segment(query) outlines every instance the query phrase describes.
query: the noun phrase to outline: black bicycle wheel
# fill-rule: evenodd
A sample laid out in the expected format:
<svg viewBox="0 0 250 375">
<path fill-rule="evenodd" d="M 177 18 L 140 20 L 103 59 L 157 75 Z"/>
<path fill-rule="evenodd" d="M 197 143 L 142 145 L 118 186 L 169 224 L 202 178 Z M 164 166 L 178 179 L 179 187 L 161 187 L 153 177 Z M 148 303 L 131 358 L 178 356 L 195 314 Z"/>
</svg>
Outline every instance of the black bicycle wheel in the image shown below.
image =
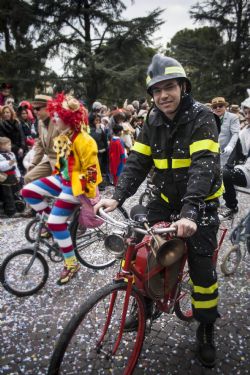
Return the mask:
<svg viewBox="0 0 250 375">
<path fill-rule="evenodd" d="M 226 251 L 223 257 L 221 265 L 221 271 L 227 276 L 232 275 L 237 269 L 240 263 L 242 256 L 240 248 L 240 245 L 235 245 L 230 248 L 230 249 Z"/>
<path fill-rule="evenodd" d="M 188 322 L 193 320 L 193 314 L 191 300 L 192 287 L 190 283 L 190 279 L 188 270 L 187 269 L 187 264 L 184 270 L 184 271 L 182 280 L 179 286 L 179 291 L 178 295 L 177 300 L 174 306 L 174 310 L 177 317 L 181 320 L 186 321 Z"/>
<path fill-rule="evenodd" d="M 25 229 L 25 237 L 30 243 L 34 243 L 36 239 L 38 232 L 39 222 L 39 218 L 34 218 L 28 223 Z"/>
<path fill-rule="evenodd" d="M 139 199 L 139 204 L 145 207 L 148 205 L 151 199 L 150 193 L 146 192 L 145 192 L 143 193 L 142 193 Z"/>
<path fill-rule="evenodd" d="M 135 310 L 135 306 L 137 312 L 138 326 L 137 330 L 132 332 L 123 332 L 121 336 L 121 340 L 115 354 L 114 351 L 114 346 L 119 335 L 121 319 L 127 287 L 127 283 L 118 283 L 107 285 L 98 291 L 87 300 L 73 316 L 62 332 L 59 338 L 53 353 L 49 367 L 48 375 L 79 374 L 124 374 L 128 375 L 132 373 L 136 365 L 143 344 L 145 332 L 145 309 L 143 299 L 134 287 L 129 299 L 128 309 L 126 317 L 130 314 L 131 309 Z"/>
<path fill-rule="evenodd" d="M 15 295 L 20 297 L 32 295 L 34 294 L 42 288 L 46 282 L 48 277 L 49 271 L 48 265 L 44 257 L 39 253 L 37 253 L 35 258 L 31 265 L 31 263 L 34 252 L 32 249 L 27 248 L 15 252 L 6 257 L 2 264 L 0 268 L 0 281 L 5 289 L 11 293 Z M 29 265 L 31 267 L 28 269 Z"/>
<path fill-rule="evenodd" d="M 75 253 L 78 260 L 85 266 L 89 268 L 96 269 L 103 269 L 111 266 L 115 263 L 116 259 L 114 255 L 107 250 L 104 245 L 104 242 L 107 236 L 113 232 L 114 227 L 112 224 L 104 223 L 100 227 L 92 229 L 88 229 L 81 227 L 78 221 L 78 215 L 76 215 L 73 220 L 72 224 L 70 226 L 70 230 L 72 238 L 73 243 L 75 248 Z M 115 210 L 109 213 L 114 219 L 119 220 L 125 220 L 129 217 L 127 213 L 121 206 Z M 116 232 L 122 234 L 122 230 L 120 231 L 115 228 Z"/>
</svg>

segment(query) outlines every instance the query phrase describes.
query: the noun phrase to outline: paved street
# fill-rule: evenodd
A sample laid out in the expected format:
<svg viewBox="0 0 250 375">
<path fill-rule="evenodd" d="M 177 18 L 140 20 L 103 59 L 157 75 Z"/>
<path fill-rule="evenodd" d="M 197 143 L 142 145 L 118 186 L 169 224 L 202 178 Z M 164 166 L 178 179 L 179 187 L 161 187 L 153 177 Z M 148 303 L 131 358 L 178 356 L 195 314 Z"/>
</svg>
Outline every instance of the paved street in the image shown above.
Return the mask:
<svg viewBox="0 0 250 375">
<path fill-rule="evenodd" d="M 221 316 L 216 327 L 216 339 L 218 351 L 218 359 L 217 366 L 211 370 L 203 368 L 195 358 L 195 338 L 196 322 L 186 323 L 179 320 L 173 315 L 164 315 L 154 323 L 151 332 L 147 335 L 137 367 L 134 374 L 197 375 L 243 375 L 250 374 L 250 287 L 250 260 L 249 256 L 242 262 L 238 271 L 234 276 L 226 277 L 221 274 L 219 265 L 223 251 L 230 244 L 226 240 L 219 257 L 218 268 L 220 287 L 220 310 Z M 62 328 L 76 310 L 92 292 L 110 281 L 118 266 L 97 272 L 82 267 L 78 277 L 72 280 L 69 285 L 62 287 L 57 286 L 55 282 L 61 267 L 60 263 L 54 264 L 49 261 L 50 271 L 49 278 L 44 288 L 34 296 L 23 298 L 19 298 L 9 294 L 0 284 L 0 321 L 2 334 L 0 342 L 0 375 L 45 375 L 54 344 Z M 24 236 L 24 228 L 30 219 L 0 219 L 1 223 L 0 236 L 1 241 L 0 250 L 0 262 L 4 259 L 6 255 L 20 248 L 26 244 Z M 240 215 L 246 212 L 250 206 L 249 199 L 241 195 Z M 128 209 L 138 202 L 140 191 L 125 204 Z"/>
</svg>

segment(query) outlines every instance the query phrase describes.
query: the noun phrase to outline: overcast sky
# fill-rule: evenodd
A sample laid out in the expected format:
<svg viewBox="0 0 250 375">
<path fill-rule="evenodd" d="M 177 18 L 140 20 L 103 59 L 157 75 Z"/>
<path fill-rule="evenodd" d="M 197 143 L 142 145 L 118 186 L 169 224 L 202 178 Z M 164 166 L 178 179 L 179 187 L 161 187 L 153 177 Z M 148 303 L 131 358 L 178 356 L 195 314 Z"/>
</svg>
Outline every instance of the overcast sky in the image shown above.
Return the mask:
<svg viewBox="0 0 250 375">
<path fill-rule="evenodd" d="M 123 13 L 123 17 L 128 19 L 145 16 L 156 8 L 160 8 L 164 10 L 161 17 L 165 22 L 160 28 L 153 36 L 154 40 L 154 45 L 158 47 L 162 46 L 165 50 L 166 43 L 170 41 L 177 31 L 186 28 L 192 28 L 199 27 L 199 24 L 194 24 L 193 20 L 190 19 L 189 12 L 191 6 L 196 4 L 198 0 L 134 0 L 133 4 L 130 0 L 123 0 L 123 1 L 127 8 Z M 57 58 L 47 62 L 48 66 L 53 68 L 57 73 L 61 74 L 63 73 L 61 60 Z"/>
<path fill-rule="evenodd" d="M 198 0 L 134 0 L 134 3 L 131 4 L 131 0 L 122 0 L 127 7 L 126 11 L 123 14 L 125 18 L 141 17 L 145 16 L 150 12 L 157 8 L 165 9 L 162 15 L 162 18 L 165 22 L 158 31 L 155 32 L 154 36 L 156 45 L 160 44 L 164 46 L 169 42 L 176 32 L 182 29 L 187 28 L 193 28 L 200 26 L 198 24 L 194 24 L 193 20 L 190 19 L 189 12 L 191 6 L 196 4 Z"/>
</svg>

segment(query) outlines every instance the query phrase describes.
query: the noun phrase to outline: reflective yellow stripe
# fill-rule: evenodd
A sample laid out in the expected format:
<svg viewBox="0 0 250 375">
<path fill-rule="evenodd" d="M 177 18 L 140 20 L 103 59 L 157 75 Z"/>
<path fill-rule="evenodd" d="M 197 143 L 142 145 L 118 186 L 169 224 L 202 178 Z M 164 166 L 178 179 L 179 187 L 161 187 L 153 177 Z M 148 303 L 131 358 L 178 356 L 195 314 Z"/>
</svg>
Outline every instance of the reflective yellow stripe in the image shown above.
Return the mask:
<svg viewBox="0 0 250 375">
<path fill-rule="evenodd" d="M 177 73 L 180 73 L 184 75 L 185 77 L 186 75 L 185 71 L 183 67 L 173 66 L 171 67 L 166 67 L 165 70 L 165 75 Z"/>
<path fill-rule="evenodd" d="M 151 147 L 142 143 L 136 142 L 135 143 L 132 148 L 133 151 L 136 151 L 142 154 L 149 156 L 152 154 L 151 149 Z"/>
<path fill-rule="evenodd" d="M 213 199 L 219 197 L 223 194 L 225 190 L 224 188 L 224 184 L 222 183 L 221 187 L 213 194 L 204 199 L 205 201 Z"/>
<path fill-rule="evenodd" d="M 218 284 L 217 282 L 215 283 L 209 287 L 204 287 L 193 285 L 193 289 L 194 293 L 207 294 L 213 294 L 218 288 Z"/>
<path fill-rule="evenodd" d="M 160 195 L 162 199 L 166 201 L 168 204 L 169 202 L 169 200 L 162 192 L 161 195 Z"/>
<path fill-rule="evenodd" d="M 172 159 L 172 167 L 173 169 L 189 167 L 191 164 L 191 159 L 189 158 L 187 159 Z M 153 159 L 155 164 L 156 168 L 161 169 L 167 169 L 168 167 L 168 159 Z"/>
<path fill-rule="evenodd" d="M 194 308 L 199 309 L 207 309 L 217 306 L 218 302 L 218 297 L 214 299 L 209 301 L 195 301 L 192 297 L 191 302 L 192 300 L 192 306 L 193 304 Z"/>
<path fill-rule="evenodd" d="M 182 168 L 189 167 L 191 164 L 191 159 L 189 158 L 185 159 L 172 159 L 172 168 Z"/>
<path fill-rule="evenodd" d="M 190 146 L 190 155 L 191 155 L 196 152 L 198 152 L 204 150 L 208 150 L 212 152 L 217 153 L 219 152 L 219 143 L 215 142 L 212 140 L 208 139 L 204 139 L 204 140 L 193 142 Z"/>
<path fill-rule="evenodd" d="M 185 71 L 183 67 L 173 66 L 171 67 L 167 67 L 166 66 L 164 75 L 173 74 L 177 73 L 178 74 L 183 74 L 186 78 L 186 74 Z M 147 85 L 151 80 L 152 78 L 149 76 L 147 76 L 146 81 Z"/>
<path fill-rule="evenodd" d="M 168 167 L 168 160 L 166 159 L 153 159 L 154 163 L 156 168 L 161 169 L 167 169 Z"/>
</svg>

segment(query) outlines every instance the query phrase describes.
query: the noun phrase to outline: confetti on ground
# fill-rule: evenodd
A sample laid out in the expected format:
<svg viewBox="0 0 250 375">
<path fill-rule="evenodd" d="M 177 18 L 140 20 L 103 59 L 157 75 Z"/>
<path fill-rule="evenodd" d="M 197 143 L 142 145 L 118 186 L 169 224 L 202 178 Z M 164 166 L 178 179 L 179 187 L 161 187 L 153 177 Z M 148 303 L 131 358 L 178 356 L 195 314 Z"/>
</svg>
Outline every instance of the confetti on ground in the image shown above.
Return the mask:
<svg viewBox="0 0 250 375">
<path fill-rule="evenodd" d="M 211 370 L 202 368 L 195 358 L 195 338 L 196 322 L 186 323 L 179 320 L 173 315 L 164 314 L 153 324 L 151 332 L 147 334 L 138 364 L 134 374 L 195 375 L 245 375 L 250 374 L 250 284 L 250 256 L 248 255 L 242 262 L 236 274 L 230 277 L 226 277 L 221 273 L 219 265 L 217 266 L 220 286 L 220 308 L 221 318 L 217 320 L 216 331 L 216 338 L 218 358 L 217 366 Z M 45 375 L 47 371 L 49 362 L 55 342 L 63 328 L 74 312 L 91 293 L 110 281 L 117 268 L 117 264 L 107 269 L 100 271 L 91 270 L 82 266 L 78 276 L 68 285 L 62 287 L 56 286 L 56 280 L 61 269 L 61 263 L 53 263 L 47 258 L 49 266 L 49 277 L 45 286 L 36 294 L 30 297 L 20 298 L 10 295 L 0 284 L 0 326 L 1 330 L 0 351 L 0 375 Z M 0 263 L 10 253 L 27 245 L 24 235 L 24 229 L 30 219 L 8 219 L 0 218 Z M 138 202 L 139 196 L 143 190 L 142 186 L 135 195 L 126 202 L 125 207 L 129 209 Z M 238 217 L 246 213 L 250 205 L 242 194 L 240 198 L 241 205 Z M 228 239 L 224 244 L 219 259 L 219 264 L 223 253 L 229 245 Z M 104 194 L 111 197 L 113 188 L 108 188 Z M 89 374 L 93 373 L 89 368 Z"/>
</svg>

